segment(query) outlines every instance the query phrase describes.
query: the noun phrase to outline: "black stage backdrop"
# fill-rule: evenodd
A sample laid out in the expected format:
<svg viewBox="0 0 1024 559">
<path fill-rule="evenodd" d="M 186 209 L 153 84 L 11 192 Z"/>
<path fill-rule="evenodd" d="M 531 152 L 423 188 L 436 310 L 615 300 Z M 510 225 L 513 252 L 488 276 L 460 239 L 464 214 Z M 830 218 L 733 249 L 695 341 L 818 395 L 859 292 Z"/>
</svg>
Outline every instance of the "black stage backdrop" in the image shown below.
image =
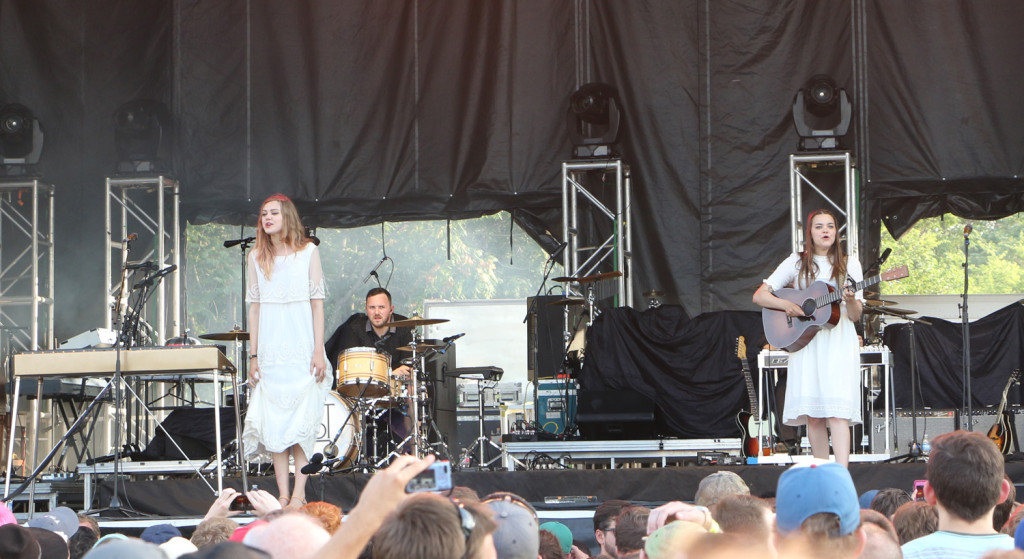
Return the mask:
<svg viewBox="0 0 1024 559">
<path fill-rule="evenodd" d="M 963 347 L 962 324 L 926 316 L 931 325 L 903 323 L 886 327 L 883 341 L 893 352 L 894 394 L 897 407 L 908 408 L 914 403 L 919 407 L 928 406 L 934 408 L 966 408 L 966 392 L 963 380 Z M 970 324 L 971 383 L 972 407 L 998 405 L 1012 370 L 1024 367 L 1024 306 L 1017 302 Z M 916 395 L 916 402 L 912 402 L 911 381 L 911 355 L 916 356 L 916 367 L 920 380 L 920 390 Z M 1007 400 L 1011 404 L 1023 403 L 1021 388 L 1010 389 Z M 911 352 L 911 333 L 913 333 L 915 351 Z"/>
<path fill-rule="evenodd" d="M 737 337 L 743 335 L 748 345 L 748 368 L 756 378 L 756 357 L 763 334 L 759 312 L 727 311 L 702 314 L 691 320 L 680 306 L 664 305 L 658 308 L 641 312 L 628 308 L 618 308 L 602 313 L 588 330 L 584 365 L 579 376 L 580 390 L 633 390 L 652 400 L 657 408 L 656 419 L 663 434 L 685 438 L 737 437 L 739 432 L 735 419 L 737 411 L 750 408 L 741 363 L 737 356 Z"/>
<path fill-rule="evenodd" d="M 619 148 L 633 172 L 634 262 L 631 280 L 638 293 L 655 287 L 692 313 L 752 308 L 750 291 L 789 250 L 788 154 L 797 146 L 790 110 L 795 91 L 814 73 L 829 73 L 853 95 L 856 121 L 846 141 L 860 163 L 864 260 L 877 256 L 877 232 L 883 221 L 897 236 L 919 217 L 950 211 L 968 218 L 996 218 L 1024 207 L 1024 108 L 1016 97 L 1024 87 L 1024 67 L 1017 63 L 1024 4 L 1016 0 L 922 3 L 910 0 L 715 0 L 622 0 L 555 2 L 544 0 L 353 0 L 345 2 L 242 0 L 199 2 L 185 0 L 0 0 L 0 103 L 22 102 L 38 115 L 47 134 L 41 171 L 57 188 L 57 338 L 66 337 L 101 324 L 104 238 L 102 184 L 114 167 L 112 113 L 133 97 L 155 98 L 170 105 L 175 129 L 174 173 L 181 181 L 185 217 L 193 222 L 251 223 L 259 200 L 279 190 L 295 198 L 311 225 L 344 227 L 399 220 L 461 218 L 510 209 L 521 221 L 536 215 L 557 235 L 561 232 L 560 163 L 571 153 L 564 115 L 570 93 L 584 82 L 603 81 L 618 87 L 626 120 Z"/>
</svg>

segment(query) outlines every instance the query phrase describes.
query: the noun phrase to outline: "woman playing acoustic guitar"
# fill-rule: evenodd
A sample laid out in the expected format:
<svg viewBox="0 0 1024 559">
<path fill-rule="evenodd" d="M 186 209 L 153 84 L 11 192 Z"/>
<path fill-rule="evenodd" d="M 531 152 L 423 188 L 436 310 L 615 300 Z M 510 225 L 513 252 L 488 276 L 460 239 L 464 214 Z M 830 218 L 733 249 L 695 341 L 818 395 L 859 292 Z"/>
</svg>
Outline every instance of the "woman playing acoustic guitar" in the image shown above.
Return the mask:
<svg viewBox="0 0 1024 559">
<path fill-rule="evenodd" d="M 806 425 L 808 437 L 814 457 L 829 459 L 829 429 L 836 461 L 848 467 L 850 450 L 850 425 L 861 423 L 860 360 L 855 324 L 862 314 L 862 293 L 854 293 L 848 286 L 863 279 L 862 267 L 856 259 L 848 260 L 838 239 L 838 229 L 835 216 L 829 210 L 821 209 L 809 214 L 805 235 L 805 251 L 789 255 L 754 293 L 753 302 L 763 307 L 783 312 L 795 322 L 806 315 L 801 306 L 792 301 L 775 296 L 773 292 L 791 285 L 798 289 L 805 289 L 817 281 L 825 282 L 834 288 L 843 290 L 839 319 L 834 328 L 818 330 L 805 346 L 789 355 L 787 384 L 783 420 L 786 425 Z M 827 313 L 831 310 L 826 306 L 815 311 Z"/>
</svg>

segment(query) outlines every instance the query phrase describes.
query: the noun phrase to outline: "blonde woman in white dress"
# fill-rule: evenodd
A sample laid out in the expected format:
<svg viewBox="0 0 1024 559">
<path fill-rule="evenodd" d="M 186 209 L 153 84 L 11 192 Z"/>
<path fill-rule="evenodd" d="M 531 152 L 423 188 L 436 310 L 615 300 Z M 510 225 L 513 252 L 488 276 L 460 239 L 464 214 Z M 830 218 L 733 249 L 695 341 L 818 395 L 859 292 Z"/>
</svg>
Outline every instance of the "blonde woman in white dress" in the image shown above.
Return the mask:
<svg viewBox="0 0 1024 559">
<path fill-rule="evenodd" d="M 296 508 L 305 504 L 305 487 L 307 476 L 300 471 L 309 461 L 321 422 L 326 398 L 333 375 L 324 351 L 324 311 L 325 285 L 317 247 L 306 236 L 297 211 L 291 200 L 282 194 L 275 194 L 266 199 L 261 206 L 255 244 L 248 260 L 246 300 L 249 304 L 250 355 L 248 384 L 253 388 L 243 430 L 243 440 L 247 456 L 271 455 L 282 506 Z M 294 462 L 295 476 L 294 490 L 290 490 L 289 461 Z"/>
</svg>

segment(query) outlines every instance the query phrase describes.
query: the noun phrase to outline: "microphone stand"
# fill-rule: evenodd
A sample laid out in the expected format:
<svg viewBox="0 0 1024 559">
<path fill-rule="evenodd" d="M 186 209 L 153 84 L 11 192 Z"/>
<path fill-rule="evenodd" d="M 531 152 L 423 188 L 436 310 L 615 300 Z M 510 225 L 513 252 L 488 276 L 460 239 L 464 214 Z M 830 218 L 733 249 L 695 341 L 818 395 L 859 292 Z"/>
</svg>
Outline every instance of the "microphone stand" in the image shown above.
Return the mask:
<svg viewBox="0 0 1024 559">
<path fill-rule="evenodd" d="M 963 368 L 962 380 L 966 396 L 967 423 L 966 430 L 973 431 L 972 389 L 970 343 L 970 327 L 968 307 L 969 279 L 969 235 L 973 227 L 969 224 L 964 227 L 964 261 L 963 265 L 964 271 L 964 290 L 962 296 L 961 312 L 962 322 Z"/>
</svg>

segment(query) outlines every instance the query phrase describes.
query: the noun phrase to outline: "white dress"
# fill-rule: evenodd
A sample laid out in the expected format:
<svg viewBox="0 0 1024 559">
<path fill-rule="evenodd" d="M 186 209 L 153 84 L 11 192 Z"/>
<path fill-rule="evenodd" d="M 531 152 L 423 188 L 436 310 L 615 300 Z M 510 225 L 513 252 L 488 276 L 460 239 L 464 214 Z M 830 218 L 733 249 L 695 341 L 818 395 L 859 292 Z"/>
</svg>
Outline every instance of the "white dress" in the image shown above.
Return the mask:
<svg viewBox="0 0 1024 559">
<path fill-rule="evenodd" d="M 855 326 L 848 318 L 846 303 L 840 302 L 841 316 L 835 328 L 819 330 L 805 347 L 789 355 L 783 422 L 787 425 L 806 425 L 808 417 L 848 419 L 854 425 L 862 422 L 862 402 L 859 346 Z M 804 288 L 799 272 L 799 255 L 793 253 L 764 282 L 773 290 L 789 287 Z M 827 256 L 817 256 L 813 257 L 818 267 L 816 281 L 824 281 L 838 289 L 835 281 L 831 279 L 832 269 Z M 862 267 L 857 259 L 847 259 L 847 274 L 857 282 L 863 281 Z M 863 293 L 858 291 L 855 296 L 863 302 Z"/>
<path fill-rule="evenodd" d="M 251 395 L 242 433 L 246 456 L 265 458 L 267 453 L 283 451 L 298 443 L 308 459 L 311 455 L 322 419 L 326 397 L 333 377 L 330 362 L 325 359 L 327 371 L 323 381 L 318 384 L 310 371 L 313 351 L 324 352 L 324 345 L 315 345 L 310 299 L 325 299 L 325 286 L 318 250 L 314 244 L 310 243 L 293 255 L 276 257 L 271 279 L 267 279 L 251 253 L 248 261 L 246 302 L 259 304 L 259 316 L 257 354 L 261 377 Z"/>
</svg>

